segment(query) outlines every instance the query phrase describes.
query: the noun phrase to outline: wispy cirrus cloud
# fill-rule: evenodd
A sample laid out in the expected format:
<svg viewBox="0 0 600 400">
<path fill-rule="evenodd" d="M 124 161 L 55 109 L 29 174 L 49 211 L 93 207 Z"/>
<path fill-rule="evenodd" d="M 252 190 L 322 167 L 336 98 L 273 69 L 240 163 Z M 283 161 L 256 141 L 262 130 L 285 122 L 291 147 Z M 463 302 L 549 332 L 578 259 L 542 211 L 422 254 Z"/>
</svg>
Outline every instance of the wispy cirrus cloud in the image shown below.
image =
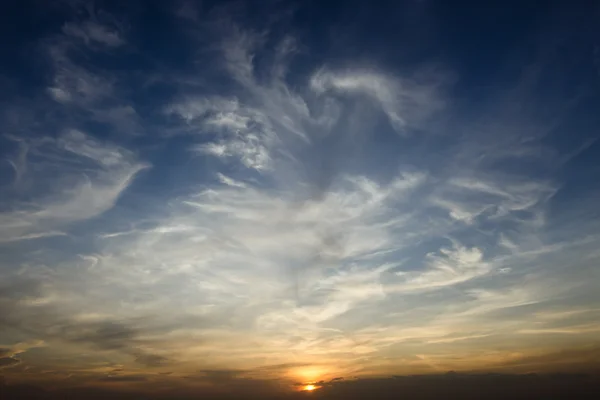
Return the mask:
<svg viewBox="0 0 600 400">
<path fill-rule="evenodd" d="M 7 201 L 11 200 L 10 194 L 24 195 L 23 190 L 30 193 L 28 201 L 14 201 L 10 203 L 12 210 L 1 213 L 2 225 L 2 241 L 10 241 L 65 234 L 60 229 L 73 222 L 89 219 L 98 215 L 111 208 L 122 192 L 127 188 L 134 176 L 149 165 L 137 161 L 133 154 L 121 148 L 110 145 L 104 145 L 79 130 L 70 130 L 55 138 L 19 139 L 22 151 L 13 164 L 17 179 L 14 186 L 7 190 Z"/>
<path fill-rule="evenodd" d="M 423 72 L 421 76 L 405 79 L 400 79 L 389 77 L 384 74 L 369 70 L 343 71 L 337 72 L 322 68 L 311 77 L 310 85 L 312 90 L 319 94 L 330 92 L 338 92 L 344 94 L 355 94 L 367 96 L 378 104 L 386 115 L 393 128 L 400 133 L 406 133 L 407 129 L 422 121 L 432 113 L 441 109 L 445 103 L 440 95 L 441 86 L 448 80 L 442 73 L 431 72 L 427 73 Z"/>
<path fill-rule="evenodd" d="M 89 59 L 114 59 L 132 50 L 127 50 L 123 23 L 111 14 L 94 10 L 94 7 L 76 7 L 77 19 L 64 23 L 60 33 L 55 33 L 44 39 L 41 46 L 44 58 L 47 58 L 53 71 L 52 76 L 46 90 L 49 97 L 57 103 L 54 113 L 80 122 L 91 119 L 99 123 L 108 125 L 113 129 L 123 133 L 134 134 L 140 133 L 142 121 L 137 111 L 124 90 L 123 81 L 132 78 L 121 70 L 108 68 L 104 69 L 97 68 Z"/>
<path fill-rule="evenodd" d="M 166 113 L 176 115 L 187 122 L 191 131 L 199 133 L 210 133 L 218 135 L 220 139 L 195 146 L 193 150 L 227 160 L 233 158 L 238 159 L 245 166 L 259 171 L 269 169 L 272 163 L 271 152 L 277 141 L 277 137 L 268 118 L 262 112 L 240 104 L 236 98 L 229 99 L 217 98 L 192 98 L 167 106 Z"/>
<path fill-rule="evenodd" d="M 63 32 L 67 35 L 82 40 L 87 44 L 94 42 L 110 47 L 119 47 L 125 43 L 118 30 L 113 27 L 107 26 L 92 20 L 89 20 L 79 24 L 68 23 L 63 26 Z"/>
</svg>

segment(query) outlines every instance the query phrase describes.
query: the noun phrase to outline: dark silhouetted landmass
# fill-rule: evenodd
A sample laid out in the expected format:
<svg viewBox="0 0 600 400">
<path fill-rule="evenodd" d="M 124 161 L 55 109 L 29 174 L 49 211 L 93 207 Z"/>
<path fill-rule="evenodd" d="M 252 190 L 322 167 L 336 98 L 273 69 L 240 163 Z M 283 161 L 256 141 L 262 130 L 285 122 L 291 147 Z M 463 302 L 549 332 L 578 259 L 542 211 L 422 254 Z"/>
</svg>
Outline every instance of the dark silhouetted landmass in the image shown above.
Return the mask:
<svg viewBox="0 0 600 400">
<path fill-rule="evenodd" d="M 54 390 L 45 390 L 39 387 L 28 385 L 3 385 L 0 394 L 1 400 L 26 399 L 30 400 L 81 399 L 104 399 L 119 400 L 148 399 L 155 400 L 178 399 L 182 400 L 199 399 L 231 400 L 236 399 L 287 399 L 294 400 L 307 399 L 322 400 L 383 399 L 430 400 L 449 399 L 600 399 L 600 376 L 582 374 L 522 375 L 498 374 L 464 374 L 451 372 L 443 375 L 398 376 L 373 379 L 346 379 L 337 378 L 328 382 L 319 382 L 320 388 L 313 392 L 300 392 L 268 396 L 263 393 L 236 393 L 236 388 L 232 386 L 230 395 L 217 395 L 200 392 L 164 392 L 151 394 L 147 393 L 120 392 L 93 388 L 77 388 Z"/>
</svg>

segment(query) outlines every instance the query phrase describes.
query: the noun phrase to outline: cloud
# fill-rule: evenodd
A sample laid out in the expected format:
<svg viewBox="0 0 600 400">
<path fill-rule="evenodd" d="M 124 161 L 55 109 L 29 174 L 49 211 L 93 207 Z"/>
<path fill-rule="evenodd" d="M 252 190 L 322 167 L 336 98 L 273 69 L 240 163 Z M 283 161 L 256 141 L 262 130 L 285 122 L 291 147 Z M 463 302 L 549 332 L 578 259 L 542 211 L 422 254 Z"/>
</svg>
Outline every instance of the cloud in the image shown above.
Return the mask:
<svg viewBox="0 0 600 400">
<path fill-rule="evenodd" d="M 492 219 L 510 218 L 516 211 L 531 211 L 535 212 L 556 193 L 557 189 L 556 185 L 551 183 L 537 180 L 517 180 L 513 177 L 500 175 L 481 179 L 456 177 L 451 179 L 448 186 L 444 186 L 439 195 L 434 197 L 432 201 L 435 205 L 448 210 L 451 218 L 468 223 L 473 223 L 476 218 L 482 217 Z"/>
<path fill-rule="evenodd" d="M 19 359 L 11 357 L 3 357 L 1 358 L 0 359 L 0 368 L 4 368 L 13 366 L 20 363 L 21 362 Z"/>
<path fill-rule="evenodd" d="M 194 1 L 188 0 L 183 0 L 178 2 L 178 6 L 175 11 L 175 15 L 180 18 L 194 22 L 198 22 L 199 18 L 199 6 Z"/>
<path fill-rule="evenodd" d="M 377 102 L 387 116 L 392 127 L 399 133 L 407 133 L 407 129 L 424 118 L 428 117 L 430 113 L 437 111 L 443 106 L 443 102 L 438 93 L 443 80 L 441 76 L 432 75 L 423 81 L 407 79 L 395 79 L 373 71 L 356 71 L 338 72 L 322 69 L 312 76 L 310 83 L 311 89 L 318 94 L 325 94 L 332 91 L 344 94 L 362 94 Z"/>
<path fill-rule="evenodd" d="M 451 249 L 442 248 L 439 255 L 432 254 L 428 254 L 428 270 L 416 273 L 409 273 L 401 271 L 396 274 L 405 282 L 399 286 L 397 290 L 404 291 L 428 289 L 458 284 L 483 275 L 491 271 L 491 266 L 483 260 L 483 255 L 480 249 L 476 248 L 455 247 Z"/>
<path fill-rule="evenodd" d="M 54 111 L 50 114 L 55 118 L 60 117 L 79 122 L 93 120 L 127 134 L 139 134 L 142 129 L 142 120 L 126 92 L 124 82 L 132 77 L 117 69 L 98 69 L 89 59 L 103 58 L 116 60 L 120 54 L 111 51 L 126 45 L 123 36 L 123 24 L 110 14 L 103 12 L 94 12 L 92 7 L 75 7 L 74 14 L 88 15 L 88 19 L 73 21 L 65 23 L 61 33 L 45 39 L 42 43 L 40 56 L 48 60 L 52 73 L 46 88 L 46 93 L 56 104 L 36 104 L 40 114 L 46 116 L 49 109 Z"/>
<path fill-rule="evenodd" d="M 211 99 L 202 98 L 196 99 L 192 98 L 180 101 L 167 107 L 166 113 L 177 115 L 189 124 L 196 124 L 190 129 L 195 129 L 202 133 L 216 132 L 222 139 L 212 142 L 195 146 L 193 150 L 223 159 L 236 158 L 245 166 L 259 171 L 271 168 L 271 153 L 277 138 L 267 118 L 259 111 L 240 104 L 236 98 L 230 99 L 217 98 Z"/>
<path fill-rule="evenodd" d="M 47 88 L 49 94 L 56 102 L 67 105 L 73 105 L 77 107 L 82 107 L 89 106 L 109 97 L 113 94 L 114 88 L 114 82 L 110 79 L 94 73 L 72 61 L 69 55 L 70 46 L 67 43 L 58 42 L 49 46 L 48 51 L 51 60 L 55 71 L 53 79 L 52 85 Z"/>
<path fill-rule="evenodd" d="M 202 370 L 201 373 L 205 376 L 207 380 L 214 382 L 222 383 L 226 383 L 241 376 L 244 372 L 243 371 L 229 370 Z"/>
<path fill-rule="evenodd" d="M 100 378 L 99 380 L 103 382 L 123 382 L 127 383 L 132 382 L 144 382 L 148 380 L 146 376 L 140 375 L 110 375 L 112 376 L 108 376 Z"/>
<path fill-rule="evenodd" d="M 33 140 L 28 143 L 28 156 L 22 159 L 19 172 L 21 176 L 19 184 L 23 184 L 25 179 L 31 182 L 45 180 L 43 185 L 29 186 L 32 197 L 28 204 L 20 205 L 13 203 L 13 211 L 1 212 L 0 218 L 3 222 L 0 232 L 0 241 L 11 241 L 61 235 L 66 234 L 55 229 L 73 222 L 89 219 L 101 214 L 112 207 L 120 195 L 129 185 L 136 174 L 149 165 L 137 161 L 134 155 L 119 147 L 103 144 L 82 132 L 77 130 L 68 130 L 56 139 L 47 137 Z M 28 163 L 34 167 L 27 168 Z"/>
<path fill-rule="evenodd" d="M 127 355 L 138 365 L 149 367 L 157 367 L 167 365 L 169 361 L 168 357 L 158 354 L 151 350 L 154 346 L 158 347 L 156 339 L 147 337 L 153 333 L 157 334 L 176 329 L 175 327 L 156 327 L 156 325 L 140 322 L 139 318 L 122 321 L 114 319 L 101 315 L 75 318 L 71 315 L 65 315 L 58 306 L 57 302 L 39 303 L 29 303 L 22 301 L 29 296 L 34 296 L 30 289 L 24 288 L 25 292 L 20 295 L 8 293 L 0 293 L 0 308 L 7 316 L 0 320 L 0 325 L 7 329 L 15 330 L 36 337 L 42 337 L 50 343 L 50 348 L 58 345 L 62 347 L 66 345 L 103 352 L 108 352 L 118 356 Z M 46 346 L 46 342 L 37 340 L 35 341 L 19 343 L 10 347 L 2 348 L 1 356 L 12 358 L 33 348 Z"/>
<path fill-rule="evenodd" d="M 72 23 L 68 23 L 63 26 L 63 32 L 67 35 L 82 40 L 87 44 L 95 42 L 108 47 L 119 47 L 125 43 L 117 29 L 89 20 L 79 24 Z"/>
<path fill-rule="evenodd" d="M 17 365 L 22 362 L 18 356 L 21 354 L 26 352 L 32 348 L 41 347 L 45 344 L 41 341 L 33 341 L 31 342 L 23 342 L 15 344 L 11 346 L 4 347 L 0 347 L 0 369 L 12 367 Z"/>
<path fill-rule="evenodd" d="M 90 343 L 103 349 L 110 350 L 116 350 L 131 346 L 137 334 L 132 328 L 117 322 L 107 321 L 103 322 L 93 323 L 87 325 L 79 324 L 73 326 L 67 325 L 61 329 L 61 335 L 65 337 L 68 341 Z"/>
<path fill-rule="evenodd" d="M 161 366 L 167 364 L 169 360 L 166 357 L 154 354 L 141 354 L 134 360 L 138 363 L 147 366 L 152 367 Z"/>
</svg>

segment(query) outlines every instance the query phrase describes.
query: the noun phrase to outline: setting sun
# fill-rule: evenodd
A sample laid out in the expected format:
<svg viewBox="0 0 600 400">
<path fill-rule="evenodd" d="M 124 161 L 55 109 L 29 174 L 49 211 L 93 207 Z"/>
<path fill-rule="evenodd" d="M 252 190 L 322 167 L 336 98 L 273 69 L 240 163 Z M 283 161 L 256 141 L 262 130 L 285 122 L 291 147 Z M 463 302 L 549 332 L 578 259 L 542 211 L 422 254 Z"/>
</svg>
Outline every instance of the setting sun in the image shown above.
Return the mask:
<svg viewBox="0 0 600 400">
<path fill-rule="evenodd" d="M 316 386 L 312 385 L 306 385 L 304 388 L 305 391 L 312 391 L 316 389 Z"/>
</svg>

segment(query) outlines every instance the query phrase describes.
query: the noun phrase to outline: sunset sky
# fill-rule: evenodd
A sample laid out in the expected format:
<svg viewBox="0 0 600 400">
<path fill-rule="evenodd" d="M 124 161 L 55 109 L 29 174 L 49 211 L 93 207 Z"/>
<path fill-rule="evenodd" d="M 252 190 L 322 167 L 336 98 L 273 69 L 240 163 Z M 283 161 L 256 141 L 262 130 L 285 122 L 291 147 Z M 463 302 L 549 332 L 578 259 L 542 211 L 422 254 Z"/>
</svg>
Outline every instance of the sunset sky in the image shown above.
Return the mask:
<svg viewBox="0 0 600 400">
<path fill-rule="evenodd" d="M 343 381 L 413 375 L 492 372 L 504 374 L 600 372 L 600 61 L 600 4 L 589 1 L 493 1 L 471 2 L 431 0 L 381 1 L 142 1 L 6 1 L 0 18 L 3 58 L 0 67 L 0 372 L 5 384 L 30 384 L 44 389 L 87 388 L 164 393 L 294 393 L 313 385 L 315 392 Z"/>
</svg>

